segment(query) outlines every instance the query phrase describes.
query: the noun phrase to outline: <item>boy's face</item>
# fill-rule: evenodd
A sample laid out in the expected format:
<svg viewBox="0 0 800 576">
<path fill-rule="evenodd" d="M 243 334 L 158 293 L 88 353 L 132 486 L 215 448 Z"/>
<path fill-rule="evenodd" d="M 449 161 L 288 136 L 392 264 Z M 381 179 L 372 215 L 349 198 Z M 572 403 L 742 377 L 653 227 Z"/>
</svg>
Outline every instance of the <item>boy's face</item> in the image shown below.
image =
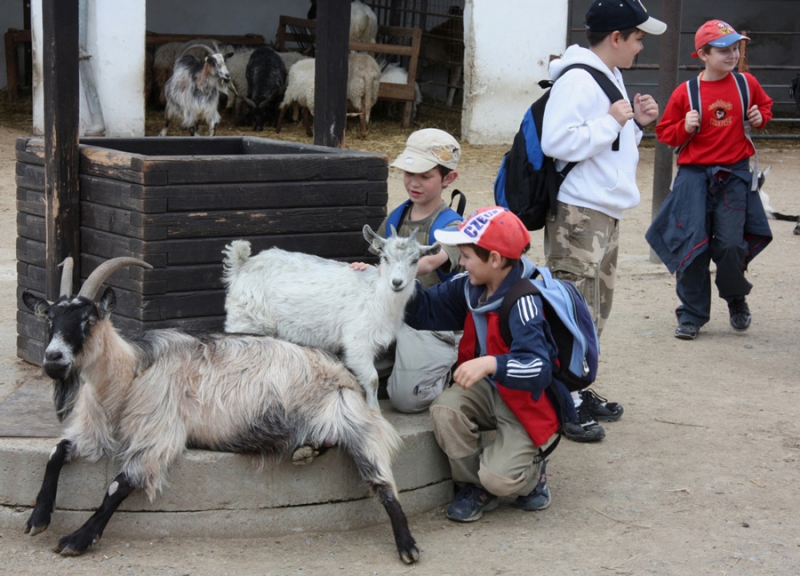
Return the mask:
<svg viewBox="0 0 800 576">
<path fill-rule="evenodd" d="M 636 30 L 624 40 L 620 34 L 618 41 L 617 61 L 616 66 L 622 69 L 630 68 L 633 64 L 636 56 L 641 52 L 644 46 L 642 40 L 647 34 L 640 30 Z"/>
<path fill-rule="evenodd" d="M 443 178 L 437 166 L 432 169 L 423 173 L 418 173 L 404 172 L 404 185 L 410 199 L 413 203 L 426 204 L 434 201 L 438 202 L 441 198 L 441 195 L 444 188 L 454 181 L 458 174 L 454 171 L 449 173 Z"/>
<path fill-rule="evenodd" d="M 475 252 L 471 245 L 458 245 L 459 249 L 461 253 L 460 264 L 469 274 L 470 285 L 481 286 L 489 283 L 495 276 L 497 272 L 496 267 L 493 266 L 491 256 L 488 261 L 484 262 Z"/>
<path fill-rule="evenodd" d="M 723 74 L 733 71 L 737 67 L 740 57 L 739 42 L 736 43 L 726 48 L 709 47 L 708 51 L 705 49 L 698 51 L 698 56 L 704 63 L 708 71 Z"/>
</svg>

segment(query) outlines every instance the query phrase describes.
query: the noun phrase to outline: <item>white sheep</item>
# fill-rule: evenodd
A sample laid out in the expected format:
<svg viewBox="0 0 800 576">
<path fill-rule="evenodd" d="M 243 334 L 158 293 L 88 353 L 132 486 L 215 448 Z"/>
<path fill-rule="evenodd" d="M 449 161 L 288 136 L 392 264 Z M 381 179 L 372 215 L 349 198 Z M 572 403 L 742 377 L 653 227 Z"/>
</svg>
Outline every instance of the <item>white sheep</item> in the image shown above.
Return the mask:
<svg viewBox="0 0 800 576">
<path fill-rule="evenodd" d="M 288 72 L 286 92 L 279 107 L 280 111 L 275 132 L 280 133 L 283 119 L 288 107 L 296 104 L 302 109 L 303 121 L 308 136 L 313 136 L 313 131 L 311 126 L 310 117 L 314 112 L 315 82 L 315 59 L 310 58 L 296 62 Z"/>
<path fill-rule="evenodd" d="M 390 239 L 380 238 L 368 225 L 363 228 L 364 237 L 380 255 L 380 267 L 361 272 L 350 269 L 348 264 L 306 254 L 289 252 L 274 247 L 251 257 L 251 247 L 248 241 L 235 241 L 225 247 L 223 281 L 227 287 L 225 332 L 270 335 L 300 344 L 320 347 L 335 353 L 341 353 L 345 364 L 356 376 L 366 393 L 368 405 L 377 409 L 378 375 L 373 363 L 376 355 L 390 345 L 403 321 L 405 305 L 414 292 L 417 264 L 421 256 L 438 253 L 440 246 L 420 246 L 413 235 L 407 238 L 398 236 L 393 227 Z"/>
<path fill-rule="evenodd" d="M 397 63 L 389 63 L 384 70 L 380 78 L 380 83 L 408 85 L 408 71 Z M 422 100 L 422 95 L 418 83 L 414 82 L 415 96 L 412 109 L 412 119 L 416 114 L 417 109 Z M 395 102 L 390 102 L 390 104 L 395 104 Z"/>
<path fill-rule="evenodd" d="M 99 539 L 116 509 L 134 490 L 143 489 L 152 502 L 165 481 L 168 468 L 180 458 L 187 446 L 257 455 L 270 460 L 288 458 L 306 459 L 322 448 L 339 445 L 351 455 L 362 478 L 380 500 L 390 518 L 400 559 L 409 564 L 418 560 L 419 554 L 398 499 L 390 462 L 400 443 L 399 435 L 378 411 L 368 408 L 356 378 L 336 359 L 323 351 L 255 335 L 192 335 L 176 330 L 152 330 L 131 341 L 120 337 L 110 319 L 116 301 L 113 289 L 107 287 L 97 304 L 93 300 L 106 278 L 125 265 L 151 265 L 132 258 L 119 258 L 103 263 L 87 279 L 77 297 L 71 297 L 72 262 L 65 262 L 59 300 L 53 304 L 26 291 L 21 297 L 27 307 L 48 321 L 50 337 L 44 355 L 44 370 L 54 380 L 56 413 L 67 425 L 64 436 L 51 453 L 33 511 L 24 531 L 34 535 L 48 528 L 55 503 L 58 480 L 63 464 L 82 456 L 94 461 L 105 455 L 120 463 L 122 468 L 108 488 L 100 508 L 81 528 L 59 540 L 56 551 L 65 556 L 79 555 Z"/>
<path fill-rule="evenodd" d="M 364 53 L 351 52 L 348 58 L 348 72 L 347 97 L 350 108 L 357 112 L 353 114 L 360 117 L 360 135 L 366 137 L 371 111 L 377 101 L 380 85 L 381 70 L 379 65 L 373 57 Z"/>
<path fill-rule="evenodd" d="M 226 109 L 231 109 L 236 108 L 234 115 L 238 124 L 242 116 L 241 112 L 244 101 L 241 97 L 249 94 L 246 76 L 246 69 L 251 55 L 256 48 L 250 48 L 235 53 L 225 61 L 231 78 L 231 84 L 234 90 L 228 90 L 228 99 L 226 105 Z"/>
<path fill-rule="evenodd" d="M 351 13 L 349 39 L 354 42 L 371 43 L 376 43 L 378 28 L 377 17 L 373 10 L 359 0 L 354 0 L 351 5 Z"/>
</svg>

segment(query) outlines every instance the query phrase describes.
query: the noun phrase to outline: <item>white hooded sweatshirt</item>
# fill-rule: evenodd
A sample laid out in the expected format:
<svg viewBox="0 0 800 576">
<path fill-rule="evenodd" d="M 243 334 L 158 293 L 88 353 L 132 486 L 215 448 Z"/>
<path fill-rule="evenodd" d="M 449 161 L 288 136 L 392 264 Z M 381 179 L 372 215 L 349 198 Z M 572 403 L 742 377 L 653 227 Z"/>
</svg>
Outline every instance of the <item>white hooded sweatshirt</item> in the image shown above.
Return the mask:
<svg viewBox="0 0 800 576">
<path fill-rule="evenodd" d="M 561 170 L 569 161 L 578 163 L 569 173 L 558 193 L 558 200 L 564 203 L 593 209 L 620 220 L 624 211 L 639 205 L 640 196 L 635 177 L 639 155 L 638 146 L 643 134 L 631 119 L 622 127 L 609 113 L 611 103 L 597 82 L 585 70 L 573 69 L 560 76 L 567 66 L 579 63 L 591 66 L 605 73 L 619 88 L 624 97 L 628 99 L 621 73 L 617 68 L 610 70 L 597 55 L 588 49 L 573 44 L 565 52 L 562 58 L 552 61 L 550 65 L 551 79 L 555 81 L 544 114 L 541 143 L 544 154 L 556 159 L 556 169 Z M 611 144 L 620 136 L 619 151 L 613 151 Z"/>
</svg>

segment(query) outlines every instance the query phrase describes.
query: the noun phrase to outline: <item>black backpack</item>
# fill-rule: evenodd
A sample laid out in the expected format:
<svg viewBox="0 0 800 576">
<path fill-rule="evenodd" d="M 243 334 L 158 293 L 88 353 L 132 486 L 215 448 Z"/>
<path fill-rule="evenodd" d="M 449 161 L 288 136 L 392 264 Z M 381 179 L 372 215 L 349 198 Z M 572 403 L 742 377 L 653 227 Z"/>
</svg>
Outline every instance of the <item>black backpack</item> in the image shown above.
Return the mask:
<svg viewBox="0 0 800 576">
<path fill-rule="evenodd" d="M 560 171 L 556 171 L 554 159 L 544 155 L 541 148 L 541 138 L 543 118 L 553 81 L 545 80 L 539 82 L 539 86 L 548 90 L 534 102 L 526 113 L 510 150 L 505 154 L 494 184 L 494 196 L 496 204 L 507 208 L 516 214 L 529 230 L 543 229 L 548 213 L 556 214 L 556 198 L 561 184 L 576 163 L 570 162 Z M 580 68 L 589 72 L 612 103 L 624 98 L 616 84 L 601 71 L 585 64 L 573 64 L 563 70 L 562 75 L 573 68 Z M 619 150 L 619 136 L 612 145 L 613 150 Z"/>
</svg>

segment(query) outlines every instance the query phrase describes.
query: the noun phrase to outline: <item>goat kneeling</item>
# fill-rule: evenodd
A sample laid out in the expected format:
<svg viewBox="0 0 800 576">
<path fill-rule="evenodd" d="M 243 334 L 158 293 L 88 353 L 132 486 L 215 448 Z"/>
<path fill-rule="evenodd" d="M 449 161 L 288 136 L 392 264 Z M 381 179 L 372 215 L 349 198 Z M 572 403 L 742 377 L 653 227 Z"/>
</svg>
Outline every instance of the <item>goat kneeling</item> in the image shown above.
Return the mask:
<svg viewBox="0 0 800 576">
<path fill-rule="evenodd" d="M 410 237 L 399 237 L 394 229 L 388 239 L 381 238 L 367 226 L 363 226 L 364 237 L 380 255 L 381 268 L 362 271 L 351 270 L 347 264 L 307 254 L 290 252 L 273 248 L 251 257 L 250 242 L 234 240 L 225 250 L 223 281 L 227 287 L 225 332 L 271 335 L 299 344 L 320 347 L 334 353 L 341 353 L 345 364 L 356 376 L 365 391 L 369 406 L 378 409 L 378 374 L 374 366 L 374 357 L 392 343 L 403 321 L 405 305 L 414 292 L 417 263 L 421 257 L 439 252 L 440 245 L 421 246 L 412 233 Z"/>
<path fill-rule="evenodd" d="M 175 330 L 152 330 L 131 341 L 120 337 L 109 319 L 116 302 L 112 288 L 107 288 L 97 304 L 93 300 L 104 280 L 120 267 L 135 264 L 151 267 L 133 258 L 119 258 L 104 263 L 94 271 L 76 297 L 71 297 L 72 260 L 65 263 L 59 300 L 53 304 L 26 291 L 22 297 L 26 306 L 49 322 L 51 336 L 44 355 L 44 368 L 55 384 L 54 399 L 58 417 L 67 424 L 65 434 L 49 457 L 43 483 L 24 531 L 34 535 L 48 528 L 55 503 L 58 479 L 63 464 L 84 455 L 92 461 L 106 455 L 122 462 L 120 473 L 109 486 L 101 506 L 81 528 L 60 540 L 56 550 L 65 556 L 79 555 L 100 538 L 115 509 L 134 491 L 141 488 L 152 501 L 161 488 L 168 469 L 188 447 L 259 455 L 270 460 L 284 459 L 309 447 L 341 446 L 353 458 L 360 475 L 383 504 L 391 520 L 398 552 L 405 563 L 415 563 L 420 556 L 399 502 L 390 463 L 402 440 L 380 413 L 367 407 L 356 378 L 337 360 L 326 352 L 266 337 L 217 334 L 198 336 Z"/>
</svg>

